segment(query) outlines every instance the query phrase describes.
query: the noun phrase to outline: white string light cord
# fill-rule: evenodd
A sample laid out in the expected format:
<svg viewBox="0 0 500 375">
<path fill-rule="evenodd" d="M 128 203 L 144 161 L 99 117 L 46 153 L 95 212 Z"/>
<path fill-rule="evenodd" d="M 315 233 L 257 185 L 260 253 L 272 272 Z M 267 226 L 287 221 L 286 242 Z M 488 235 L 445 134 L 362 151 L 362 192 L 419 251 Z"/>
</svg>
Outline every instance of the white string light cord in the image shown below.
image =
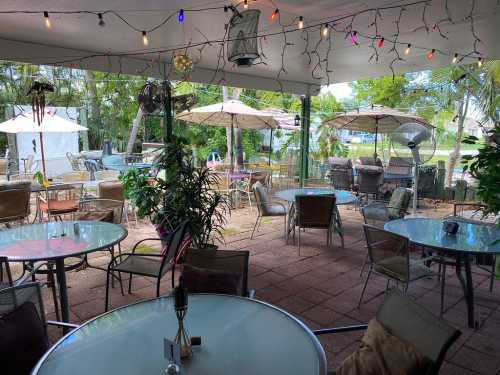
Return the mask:
<svg viewBox="0 0 500 375">
<path fill-rule="evenodd" d="M 300 32 L 305 45 L 303 52 L 309 59 L 309 64 L 312 68 L 311 74 L 313 79 L 321 80 L 326 79 L 326 84 L 331 84 L 330 77 L 335 67 L 330 66 L 330 54 L 332 50 L 332 35 L 339 34 L 350 39 L 353 47 L 366 43 L 374 51 L 368 60 L 378 62 L 380 54 L 386 43 L 392 46 L 387 52 L 394 54 L 388 68 L 395 77 L 394 65 L 404 59 L 398 49 L 404 48 L 404 56 L 409 55 L 413 49 L 425 50 L 427 59 L 431 60 L 438 54 L 449 56 L 451 63 L 457 64 L 468 58 L 475 59 L 480 66 L 486 57 L 479 51 L 481 41 L 475 29 L 475 16 L 476 0 L 472 0 L 469 12 L 464 20 L 469 23 L 470 32 L 474 40 L 469 52 L 460 54 L 442 50 L 428 46 L 420 46 L 410 42 L 400 40 L 400 22 L 403 14 L 409 10 L 421 12 L 421 26 L 413 30 L 414 32 L 424 29 L 427 33 L 436 32 L 443 38 L 448 38 L 442 31 L 442 25 L 456 23 L 452 18 L 449 6 L 449 0 L 442 0 L 445 17 L 432 25 L 428 23 L 427 16 L 432 0 L 421 0 L 382 7 L 365 9 L 338 17 L 315 22 L 307 23 L 303 16 L 296 16 L 288 23 L 283 23 L 280 10 L 276 8 L 269 18 L 271 23 L 276 22 L 280 27 L 280 31 L 266 31 L 258 33 L 257 37 L 261 46 L 263 41 L 270 37 L 282 36 L 283 40 L 281 58 L 281 67 L 277 73 L 276 80 L 281 88 L 281 78 L 286 72 L 286 50 L 293 45 L 287 38 L 288 33 Z M 190 13 L 222 11 L 231 14 L 239 14 L 239 9 L 251 6 L 251 2 L 242 1 L 238 4 L 192 9 L 180 9 L 172 12 L 160 22 L 147 29 L 141 29 L 131 23 L 119 12 L 114 10 L 96 11 L 83 10 L 69 11 L 54 10 L 38 11 L 14 10 L 0 11 L 0 15 L 5 14 L 41 14 L 47 26 L 50 30 L 53 21 L 50 15 L 95 15 L 99 26 L 106 27 L 105 17 L 115 17 L 134 32 L 138 32 L 145 47 L 149 45 L 148 35 L 159 30 L 173 20 L 183 24 Z M 160 48 L 144 48 L 120 53 L 96 53 L 83 56 L 67 57 L 58 61 L 52 61 L 46 64 L 77 64 L 89 59 L 100 57 L 113 57 L 152 56 L 151 61 L 146 62 L 145 72 L 157 59 L 159 70 L 163 54 L 172 53 L 181 50 L 197 50 L 201 56 L 206 47 L 217 48 L 219 59 L 211 83 L 215 83 L 218 72 L 224 74 L 226 59 L 225 44 L 231 41 L 246 40 L 254 37 L 227 38 L 227 25 L 222 38 L 211 40 L 207 39 L 201 30 L 196 30 L 204 37 L 204 41 Z M 379 35 L 379 23 L 385 12 L 399 10 L 398 16 L 394 19 L 395 33 L 390 36 Z M 369 14 L 373 20 L 368 26 L 373 29 L 375 33 L 367 33 L 354 29 L 355 21 L 359 16 Z M 322 36 L 312 44 L 311 33 L 318 33 Z M 262 52 L 260 59 L 256 64 L 266 64 L 266 55 Z M 326 53 L 321 53 L 321 47 L 326 43 Z M 163 72 L 165 80 L 171 73 Z M 216 83 L 224 83 L 224 77 Z M 12 61 L 16 58 L 4 58 Z"/>
</svg>

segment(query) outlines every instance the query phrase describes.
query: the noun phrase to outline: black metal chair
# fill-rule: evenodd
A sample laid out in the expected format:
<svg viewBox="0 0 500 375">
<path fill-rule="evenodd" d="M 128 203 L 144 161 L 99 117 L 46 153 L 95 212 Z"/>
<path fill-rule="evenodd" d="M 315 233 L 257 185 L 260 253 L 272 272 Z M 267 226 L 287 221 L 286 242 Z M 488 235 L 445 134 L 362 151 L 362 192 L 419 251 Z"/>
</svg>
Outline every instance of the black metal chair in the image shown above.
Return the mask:
<svg viewBox="0 0 500 375">
<path fill-rule="evenodd" d="M 198 249 L 189 249 L 185 254 L 183 258 L 183 271 L 182 275 L 184 285 L 188 287 L 188 291 L 194 293 L 225 293 L 253 298 L 256 291 L 248 289 L 249 251 Z M 230 284 L 236 277 L 237 285 L 223 285 L 227 279 Z M 205 275 L 205 279 L 214 282 L 209 284 L 202 281 Z M 193 267 L 189 272 L 185 272 L 186 267 Z"/>
<path fill-rule="evenodd" d="M 412 345 L 419 353 L 424 358 L 428 360 L 427 370 L 423 374 L 430 375 L 438 374 L 443 361 L 448 350 L 461 334 L 461 332 L 442 320 L 435 316 L 426 309 L 400 293 L 398 290 L 393 290 L 388 295 L 380 307 L 376 315 L 378 322 L 399 339 Z M 318 336 L 328 334 L 334 334 L 364 330 L 369 326 L 367 324 L 351 326 L 322 329 L 314 331 L 314 334 Z"/>
<path fill-rule="evenodd" d="M 293 238 L 295 238 L 295 227 L 298 227 L 298 237 L 299 257 L 301 245 L 300 237 L 301 229 L 309 228 L 314 229 L 327 229 L 327 246 L 331 246 L 332 233 L 335 232 L 340 235 L 342 247 L 344 247 L 344 243 L 341 219 L 336 204 L 336 198 L 334 194 L 329 195 L 297 195 L 295 198 L 295 219 L 293 225 Z"/>
<path fill-rule="evenodd" d="M 50 347 L 47 333 L 47 325 L 61 326 L 65 329 L 74 329 L 79 326 L 72 324 L 46 320 L 41 291 L 39 283 L 34 282 L 18 285 L 0 290 L 0 338 L 0 353 L 2 374 L 29 375 L 38 361 Z"/>
<path fill-rule="evenodd" d="M 109 299 L 109 279 L 113 272 L 130 274 L 128 290 L 131 294 L 132 280 L 132 276 L 135 275 L 156 278 L 157 282 L 156 287 L 156 296 L 159 298 L 161 279 L 168 271 L 172 270 L 172 288 L 174 285 L 174 267 L 180 253 L 189 247 L 190 241 L 185 239 L 188 223 L 187 219 L 177 227 L 170 235 L 168 239 L 150 238 L 142 240 L 136 243 L 130 253 L 119 254 L 113 257 L 108 265 L 106 285 L 105 310 L 108 311 Z M 137 247 L 146 241 L 158 241 L 167 242 L 160 253 L 135 253 Z"/>
<path fill-rule="evenodd" d="M 352 162 L 349 158 L 337 157 L 330 157 L 328 161 L 330 168 L 330 177 L 331 183 L 334 188 L 338 190 L 352 190 L 354 183 L 354 176 Z"/>
<path fill-rule="evenodd" d="M 408 238 L 398 235 L 370 225 L 364 224 L 363 227 L 366 240 L 370 263 L 369 268 L 358 303 L 358 307 L 360 306 L 372 272 L 387 279 L 386 291 L 388 289 L 390 281 L 403 285 L 403 290 L 405 294 L 411 282 L 430 276 L 440 276 L 424 264 L 434 258 L 430 257 L 415 260 L 410 258 L 409 246 L 409 242 Z"/>
</svg>

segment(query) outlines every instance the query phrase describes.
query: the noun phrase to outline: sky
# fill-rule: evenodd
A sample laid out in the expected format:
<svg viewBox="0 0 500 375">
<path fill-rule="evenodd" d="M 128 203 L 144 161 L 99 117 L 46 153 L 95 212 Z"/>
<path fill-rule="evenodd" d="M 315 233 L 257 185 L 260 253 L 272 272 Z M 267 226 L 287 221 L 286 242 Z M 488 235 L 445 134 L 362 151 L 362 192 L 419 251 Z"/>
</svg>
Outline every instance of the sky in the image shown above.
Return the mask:
<svg viewBox="0 0 500 375">
<path fill-rule="evenodd" d="M 337 84 L 333 84 L 326 86 L 322 87 L 321 91 L 322 93 L 329 92 L 331 93 L 339 100 L 351 98 L 353 93 L 348 83 L 335 83 Z"/>
</svg>

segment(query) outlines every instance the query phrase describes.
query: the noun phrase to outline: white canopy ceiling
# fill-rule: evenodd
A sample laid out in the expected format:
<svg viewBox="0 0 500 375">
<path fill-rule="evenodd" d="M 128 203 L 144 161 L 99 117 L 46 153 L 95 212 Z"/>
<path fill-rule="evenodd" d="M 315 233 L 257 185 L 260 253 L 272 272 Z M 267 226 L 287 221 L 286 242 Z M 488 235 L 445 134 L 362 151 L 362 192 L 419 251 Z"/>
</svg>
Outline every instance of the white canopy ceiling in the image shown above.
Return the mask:
<svg viewBox="0 0 500 375">
<path fill-rule="evenodd" d="M 17 10 L 32 11 L 49 11 L 52 27 L 47 29 L 41 14 L 15 13 L 0 13 L 0 52 L 2 59 L 40 64 L 56 64 L 96 70 L 161 77 L 166 72 L 170 72 L 171 51 L 189 44 L 193 46 L 205 41 L 221 41 L 224 35 L 224 26 L 232 15 L 220 9 L 198 12 L 186 11 L 183 25 L 177 22 L 175 13 L 179 8 L 190 9 L 225 6 L 228 2 L 213 0 L 141 0 L 1 0 L 0 12 Z M 345 33 L 332 33 L 330 53 L 327 37 L 315 48 L 320 37 L 318 29 L 310 29 L 308 33 L 298 31 L 287 34 L 287 46 L 283 55 L 284 35 L 278 22 L 270 23 L 269 16 L 277 6 L 280 10 L 281 23 L 296 27 L 298 17 L 303 16 L 307 26 L 324 23 L 365 9 L 403 4 L 405 1 L 381 0 L 366 1 L 328 0 L 307 1 L 303 0 L 249 1 L 250 7 L 262 10 L 259 26 L 259 35 L 268 34 L 260 43 L 265 63 L 246 68 L 239 68 L 218 58 L 220 42 L 215 42 L 205 47 L 201 53 L 194 47 L 187 49 L 195 61 L 195 69 L 188 78 L 192 81 L 206 83 L 222 83 L 231 86 L 270 90 L 279 90 L 299 94 L 315 94 L 325 84 L 391 74 L 389 66 L 396 54 L 391 51 L 399 9 L 382 10 L 377 22 L 378 34 L 386 39 L 384 48 L 377 48 L 380 61 L 368 61 L 374 51 L 362 35 L 376 35 L 375 27 L 371 25 L 376 12 L 369 12 L 356 16 L 352 27 L 358 31 L 360 46 L 355 46 Z M 407 7 L 401 18 L 398 51 L 406 61 L 398 61 L 394 66 L 396 73 L 419 70 L 447 65 L 454 53 L 465 55 L 472 51 L 474 42 L 469 14 L 473 4 L 474 31 L 481 40 L 477 48 L 485 58 L 500 58 L 500 44 L 496 39 L 500 22 L 500 7 L 497 0 L 427 0 L 428 7 L 423 15 L 424 2 Z M 96 14 L 57 14 L 56 11 L 75 11 L 80 10 L 102 12 L 112 9 L 139 31 L 134 31 L 111 12 L 104 15 L 105 27 L 99 27 Z M 171 14 L 175 15 L 162 26 L 148 34 L 149 46 L 143 46 L 140 30 L 151 29 Z M 447 17 L 446 2 L 453 21 L 440 23 L 444 39 L 433 25 Z M 342 29 L 350 22 L 350 17 L 335 23 L 335 28 Z M 431 48 L 438 50 L 430 62 L 425 56 Z M 413 48 L 408 56 L 403 55 L 407 43 L 411 43 Z M 429 32 L 423 26 L 423 17 L 429 27 Z M 172 73 L 170 79 L 181 79 Z M 309 44 L 303 39 L 309 34 Z M 310 52 L 311 64 L 305 50 Z M 170 52 L 158 53 L 159 49 Z"/>
</svg>

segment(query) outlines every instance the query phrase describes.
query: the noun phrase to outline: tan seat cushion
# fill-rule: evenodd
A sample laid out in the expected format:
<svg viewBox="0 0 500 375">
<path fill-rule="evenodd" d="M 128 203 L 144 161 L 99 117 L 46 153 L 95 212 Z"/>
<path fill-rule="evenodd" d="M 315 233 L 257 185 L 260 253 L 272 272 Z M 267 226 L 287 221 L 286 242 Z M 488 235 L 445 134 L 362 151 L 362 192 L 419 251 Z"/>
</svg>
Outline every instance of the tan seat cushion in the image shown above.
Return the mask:
<svg viewBox="0 0 500 375">
<path fill-rule="evenodd" d="M 359 348 L 353 353 L 345 359 L 341 366 L 335 370 L 335 374 L 340 375 L 409 375 L 425 374 L 432 363 L 430 360 L 422 356 L 413 345 L 398 338 L 390 332 L 374 318 L 370 321 Z"/>
<path fill-rule="evenodd" d="M 78 211 L 79 205 L 76 200 L 50 200 L 50 204 L 44 202 L 40 203 L 40 209 L 44 212 L 48 212 L 50 206 L 50 214 L 55 214 L 53 215 L 70 213 Z"/>
</svg>

